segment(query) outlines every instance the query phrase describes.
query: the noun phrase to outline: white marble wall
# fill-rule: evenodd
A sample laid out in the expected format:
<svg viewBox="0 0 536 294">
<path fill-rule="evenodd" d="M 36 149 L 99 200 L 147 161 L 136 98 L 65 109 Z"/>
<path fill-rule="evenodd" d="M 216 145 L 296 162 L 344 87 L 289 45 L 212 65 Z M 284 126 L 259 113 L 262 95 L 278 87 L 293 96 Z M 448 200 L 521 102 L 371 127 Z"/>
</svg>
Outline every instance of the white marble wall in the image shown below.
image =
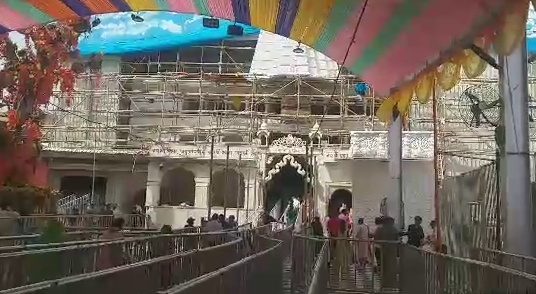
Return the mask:
<svg viewBox="0 0 536 294">
<path fill-rule="evenodd" d="M 364 217 L 367 223 L 373 223 L 375 217 L 380 216 L 380 203 L 390 192 L 388 161 L 372 160 L 352 160 L 322 165 L 318 167 L 319 183 L 317 189 L 318 213 L 325 217 L 331 193 L 340 188 L 347 189 L 353 193 L 353 214 L 355 220 L 360 217 Z M 405 216 L 406 225 L 412 222 L 412 218 L 419 214 L 427 222 L 433 219 L 433 204 L 434 180 L 433 165 L 431 161 L 403 161 L 403 185 Z"/>
</svg>

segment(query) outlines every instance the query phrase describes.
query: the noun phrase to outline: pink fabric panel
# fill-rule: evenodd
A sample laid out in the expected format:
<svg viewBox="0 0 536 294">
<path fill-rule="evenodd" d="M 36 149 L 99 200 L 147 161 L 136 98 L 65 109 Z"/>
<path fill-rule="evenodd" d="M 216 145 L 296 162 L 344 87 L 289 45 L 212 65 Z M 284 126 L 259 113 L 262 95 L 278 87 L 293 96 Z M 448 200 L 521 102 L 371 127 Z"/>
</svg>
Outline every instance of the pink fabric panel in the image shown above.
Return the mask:
<svg viewBox="0 0 536 294">
<path fill-rule="evenodd" d="M 230 20 L 235 20 L 233 9 L 232 5 L 231 0 L 207 0 L 207 4 L 213 17 L 225 19 Z"/>
<path fill-rule="evenodd" d="M 7 4 L 0 2 L 0 11 L 2 11 L 2 18 L 0 18 L 0 25 L 15 30 L 20 29 L 24 29 L 37 24 L 37 23 L 32 20 L 31 19 L 12 10 Z"/>
<path fill-rule="evenodd" d="M 438 57 L 439 52 L 451 47 L 454 38 L 467 34 L 469 29 L 479 17 L 490 14 L 485 9 L 480 1 L 454 0 L 434 0 L 421 16 L 413 21 L 396 40 L 396 45 L 391 47 L 381 59 L 362 75 L 362 78 L 372 85 L 378 95 L 388 95 L 390 90 L 400 82 L 415 73 L 429 61 Z M 505 0 L 488 0 L 485 5 L 494 5 Z"/>
<path fill-rule="evenodd" d="M 168 0 L 168 3 L 171 10 L 175 12 L 182 13 L 193 14 L 197 14 L 198 12 L 193 1 L 194 0 Z"/>
<path fill-rule="evenodd" d="M 390 18 L 397 4 L 403 0 L 397 0 L 393 1 L 369 1 L 364 13 L 359 27 L 356 34 L 355 41 L 350 48 L 347 59 L 346 64 L 352 64 L 359 58 L 363 51 L 377 35 L 382 30 L 383 26 Z M 341 63 L 343 60 L 349 45 L 352 40 L 353 34 L 363 8 L 360 4 L 356 9 L 345 27 L 340 31 L 335 39 L 328 48 L 326 54 L 331 58 Z"/>
</svg>

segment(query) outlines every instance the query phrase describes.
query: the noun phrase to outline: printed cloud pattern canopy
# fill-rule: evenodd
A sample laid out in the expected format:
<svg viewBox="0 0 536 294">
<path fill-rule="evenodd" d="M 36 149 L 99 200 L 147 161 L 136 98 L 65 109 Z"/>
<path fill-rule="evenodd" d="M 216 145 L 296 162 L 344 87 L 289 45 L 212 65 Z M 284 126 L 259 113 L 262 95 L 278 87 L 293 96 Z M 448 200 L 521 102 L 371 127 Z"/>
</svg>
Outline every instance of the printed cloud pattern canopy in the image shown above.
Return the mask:
<svg viewBox="0 0 536 294">
<path fill-rule="evenodd" d="M 254 0 L 0 0 L 0 34 L 58 20 L 76 18 L 99 14 L 132 11 L 169 11 L 204 15 L 226 19 L 249 25 L 287 37 L 308 45 L 330 57 L 373 85 L 377 95 L 387 95 L 401 85 L 412 80 L 429 67 L 438 65 L 449 58 L 460 48 L 469 44 L 497 21 L 501 13 L 514 3 L 526 0 Z"/>
</svg>

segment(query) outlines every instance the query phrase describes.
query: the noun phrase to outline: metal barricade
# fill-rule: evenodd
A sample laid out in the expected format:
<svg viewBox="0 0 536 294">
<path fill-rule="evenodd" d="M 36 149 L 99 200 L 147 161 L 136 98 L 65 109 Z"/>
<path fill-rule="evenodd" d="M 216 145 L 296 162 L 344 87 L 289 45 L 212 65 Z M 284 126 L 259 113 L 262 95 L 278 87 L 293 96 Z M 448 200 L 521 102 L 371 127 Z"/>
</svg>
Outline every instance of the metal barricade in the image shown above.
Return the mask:
<svg viewBox="0 0 536 294">
<path fill-rule="evenodd" d="M 62 247 L 50 249 L 26 251 L 13 253 L 0 254 L 0 290 L 12 288 L 48 280 L 87 273 L 133 263 L 171 254 L 175 254 L 183 251 L 194 250 L 216 245 L 236 238 L 225 232 L 210 234 L 206 233 L 200 234 L 160 235 L 124 239 L 120 240 L 75 246 Z"/>
<path fill-rule="evenodd" d="M 310 282 L 307 289 L 307 294 L 325 294 L 328 292 L 329 272 L 329 241 L 324 241 L 321 248 L 320 252 L 317 257 Z"/>
<path fill-rule="evenodd" d="M 4 294 L 47 294 L 70 293 L 84 294 L 105 293 L 126 293 L 153 294 L 160 290 L 166 289 L 177 284 L 182 284 L 203 275 L 217 270 L 242 258 L 242 239 L 235 240 L 211 247 L 171 254 L 132 264 L 117 267 L 92 273 L 79 275 L 62 279 L 43 282 L 10 290 L 3 291 Z"/>
<path fill-rule="evenodd" d="M 0 249 L 7 246 L 21 246 L 30 244 L 34 244 L 39 241 L 40 234 L 31 234 L 27 235 L 5 236 L 0 236 Z M 73 232 L 67 232 L 66 237 L 68 241 L 86 240 L 95 236 L 100 232 L 92 231 L 77 231 Z"/>
<path fill-rule="evenodd" d="M 79 238 L 67 238 L 67 241 L 59 243 L 39 243 L 19 245 L 10 246 L 6 246 L 0 247 L 0 254 L 18 252 L 30 250 L 41 250 L 62 247 L 76 246 L 100 243 L 108 242 L 111 240 L 100 239 L 102 232 L 100 231 L 89 231 L 85 232 L 67 232 L 66 234 L 68 237 L 73 235 Z M 135 237 L 133 238 L 154 235 L 160 232 L 156 231 L 138 231 L 134 232 L 124 232 L 123 234 L 124 238 Z M 36 242 L 39 242 L 39 238 L 37 238 Z M 76 235 L 71 233 L 78 233 Z"/>
<path fill-rule="evenodd" d="M 307 292 L 314 274 L 315 265 L 325 240 L 299 235 L 295 235 L 292 240 L 291 255 L 291 279 L 290 288 L 291 293 L 305 293 Z"/>
<path fill-rule="evenodd" d="M 536 276 L 493 264 L 422 250 L 407 245 L 401 247 L 401 257 L 402 271 L 400 277 L 401 282 L 400 292 L 405 294 L 420 293 L 432 294 L 482 293 L 536 293 Z"/>
<path fill-rule="evenodd" d="M 45 227 L 48 221 L 55 220 L 59 222 L 68 228 L 80 230 L 81 229 L 105 229 L 111 226 L 114 216 L 112 215 L 93 215 L 88 214 L 84 215 L 37 215 L 21 216 L 17 219 L 19 227 L 19 233 L 33 233 L 38 231 Z M 132 229 L 144 229 L 146 226 L 146 215 L 127 214 L 120 216 L 125 220 L 124 227 Z M 3 217 L 1 219 L 7 219 L 9 218 Z"/>
<path fill-rule="evenodd" d="M 475 260 L 494 264 L 508 268 L 519 271 L 534 275 L 536 275 L 536 258 L 532 257 L 515 254 L 497 250 L 491 249 L 475 248 L 472 253 L 471 258 Z"/>
<path fill-rule="evenodd" d="M 237 262 L 233 263 L 213 272 L 204 275 L 200 277 L 173 287 L 167 290 L 158 292 L 158 294 L 196 294 L 200 293 L 229 294 L 273 294 L 282 292 L 282 274 L 283 258 L 284 254 L 282 245 L 282 241 L 263 236 L 259 236 L 255 253 Z"/>
</svg>

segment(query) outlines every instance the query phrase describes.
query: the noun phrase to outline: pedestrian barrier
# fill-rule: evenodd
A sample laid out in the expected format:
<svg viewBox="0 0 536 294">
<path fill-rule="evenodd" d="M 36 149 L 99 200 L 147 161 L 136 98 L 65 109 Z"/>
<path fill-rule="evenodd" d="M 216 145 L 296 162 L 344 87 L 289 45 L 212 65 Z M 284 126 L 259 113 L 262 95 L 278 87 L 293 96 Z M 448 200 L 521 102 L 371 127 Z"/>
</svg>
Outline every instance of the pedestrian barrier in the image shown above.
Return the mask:
<svg viewBox="0 0 536 294">
<path fill-rule="evenodd" d="M 84 215 L 35 215 L 21 216 L 16 219 L 19 229 L 19 233 L 29 234 L 37 232 L 46 226 L 47 222 L 53 220 L 57 221 L 70 230 L 104 229 L 106 229 L 110 227 L 115 216 L 113 215 L 94 215 L 86 214 Z M 141 229 L 145 229 L 147 225 L 146 215 L 129 214 L 125 214 L 120 216 L 125 220 L 124 227 L 132 230 Z M 0 217 L 0 221 L 10 220 L 14 220 L 14 218 L 4 217 Z"/>
<path fill-rule="evenodd" d="M 493 264 L 519 271 L 534 275 L 536 275 L 536 258 L 517 254 L 491 249 L 476 248 L 472 250 L 471 259 Z"/>
<path fill-rule="evenodd" d="M 170 235 L 159 235 L 131 238 L 113 241 L 46 249 L 0 254 L 0 290 L 17 287 L 54 279 L 87 273 L 142 261 L 171 254 L 175 254 L 186 251 L 200 249 L 236 239 L 237 238 L 225 232 L 211 234 L 207 233 Z"/>
<path fill-rule="evenodd" d="M 283 278 L 282 271 L 284 259 L 288 255 L 292 236 L 292 227 L 283 228 L 276 224 L 270 224 L 254 230 L 257 242 L 254 253 L 244 258 L 219 269 L 205 274 L 186 282 L 174 286 L 168 289 L 157 292 L 159 294 L 172 294 L 223 293 L 244 294 L 248 293 L 265 294 L 282 293 Z M 261 231 L 262 235 L 257 234 Z"/>
<path fill-rule="evenodd" d="M 243 227 L 225 232 L 213 233 L 173 235 L 177 238 L 182 238 L 183 252 L 176 252 L 176 247 L 173 243 L 163 249 L 159 255 L 145 260 L 108 268 L 91 273 L 84 273 L 59 279 L 48 279 L 44 282 L 37 283 L 8 290 L 1 293 L 70 293 L 74 292 L 78 294 L 89 293 L 149 293 L 153 294 L 159 291 L 217 270 L 225 266 L 236 262 L 267 247 L 266 243 L 256 232 L 266 232 L 267 228 L 248 229 Z M 188 247 L 189 241 L 193 241 L 192 247 Z M 203 246 L 197 244 L 207 244 Z M 117 253 L 113 256 L 121 255 Z"/>
</svg>

